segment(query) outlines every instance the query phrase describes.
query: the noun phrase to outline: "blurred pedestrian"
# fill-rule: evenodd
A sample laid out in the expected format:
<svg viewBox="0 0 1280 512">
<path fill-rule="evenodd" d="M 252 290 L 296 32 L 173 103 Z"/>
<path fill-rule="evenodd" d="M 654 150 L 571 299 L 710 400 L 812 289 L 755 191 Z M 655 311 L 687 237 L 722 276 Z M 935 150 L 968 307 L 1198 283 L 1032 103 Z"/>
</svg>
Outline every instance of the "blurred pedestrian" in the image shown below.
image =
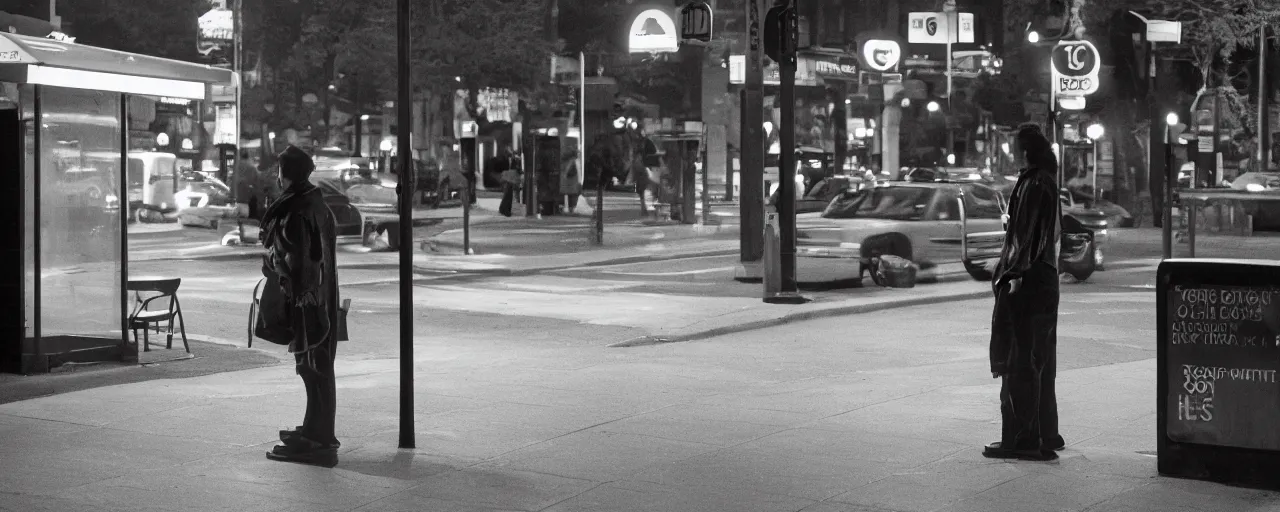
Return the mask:
<svg viewBox="0 0 1280 512">
<path fill-rule="evenodd" d="M 503 194 L 499 209 L 499 213 L 507 217 L 511 216 L 516 191 L 522 180 L 522 171 L 520 162 L 516 157 L 511 145 L 506 145 L 497 159 L 494 163 L 495 171 L 499 177 Z"/>
<path fill-rule="evenodd" d="M 1018 143 L 1024 152 L 1027 166 L 1021 170 L 1012 194 L 1004 247 L 992 274 L 995 301 L 990 349 L 992 377 L 1002 378 L 1001 399 L 1002 431 L 1000 441 L 984 447 L 984 457 L 1031 460 L 1053 460 L 1066 445 L 1059 431 L 1056 391 L 1056 330 L 1059 299 L 1058 263 L 1061 228 L 1061 208 L 1056 180 L 1058 164 L 1050 143 L 1037 125 L 1023 125 L 1018 132 Z"/>
<path fill-rule="evenodd" d="M 565 167 L 564 177 L 560 185 L 562 193 L 565 194 L 568 211 L 569 215 L 575 212 L 582 190 L 582 183 L 579 175 L 578 158 L 578 151 L 570 149 L 564 156 L 562 165 Z"/>
<path fill-rule="evenodd" d="M 263 240 L 266 251 L 263 274 L 279 284 L 284 306 L 277 312 L 285 325 L 289 325 L 293 339 L 288 348 L 295 355 L 296 370 L 303 381 L 307 395 L 307 406 L 303 424 L 295 429 L 280 431 L 281 444 L 266 454 L 269 459 L 329 466 L 336 465 L 339 443 L 335 436 L 336 392 L 334 365 L 339 326 L 339 302 L 336 267 L 336 222 L 319 189 L 308 180 L 315 167 L 310 155 L 291 145 L 280 156 L 279 183 L 284 193 L 268 207 L 264 215 Z"/>
</svg>

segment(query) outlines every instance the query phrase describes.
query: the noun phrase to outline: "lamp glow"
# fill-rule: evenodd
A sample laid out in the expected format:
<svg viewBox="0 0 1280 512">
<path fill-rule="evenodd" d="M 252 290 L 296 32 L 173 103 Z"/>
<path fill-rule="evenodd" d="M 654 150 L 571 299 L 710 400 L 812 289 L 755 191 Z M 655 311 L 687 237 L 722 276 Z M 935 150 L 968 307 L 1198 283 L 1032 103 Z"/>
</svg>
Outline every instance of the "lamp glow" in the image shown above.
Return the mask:
<svg viewBox="0 0 1280 512">
<path fill-rule="evenodd" d="M 392 150 L 393 144 L 390 139 L 384 139 L 380 144 L 380 150 L 384 152 L 388 152 Z"/>
<path fill-rule="evenodd" d="M 1168 126 L 1176 126 L 1179 122 L 1179 116 L 1175 113 L 1169 113 L 1166 118 L 1166 122 Z"/>
<path fill-rule="evenodd" d="M 912 101 L 908 98 L 903 98 L 900 103 L 900 104 L 902 108 L 906 108 L 910 107 Z"/>
<path fill-rule="evenodd" d="M 1011 153 L 1011 150 L 1009 142 L 1005 142 L 1001 144 L 1001 148 L 1003 152 L 1007 154 Z"/>
<path fill-rule="evenodd" d="M 194 150 L 194 145 L 192 140 L 188 138 L 184 138 L 181 145 L 183 150 Z"/>
<path fill-rule="evenodd" d="M 929 112 L 937 112 L 940 110 L 940 106 L 938 102 L 934 101 L 930 101 L 926 107 Z"/>
<path fill-rule="evenodd" d="M 1032 31 L 1028 33 L 1027 38 L 1028 42 L 1034 44 L 1040 42 L 1040 36 L 1037 31 Z"/>
<path fill-rule="evenodd" d="M 1105 131 L 1103 126 L 1099 124 L 1092 124 L 1086 129 L 1086 133 L 1089 138 L 1095 140 L 1101 139 L 1104 135 Z"/>
<path fill-rule="evenodd" d="M 947 163 L 950 165 L 954 165 L 956 162 L 956 158 L 954 154 L 948 154 L 947 157 Z"/>
<path fill-rule="evenodd" d="M 365 121 L 369 120 L 370 116 L 368 114 L 364 114 L 360 116 L 361 121 Z"/>
<path fill-rule="evenodd" d="M 157 145 L 162 146 L 166 146 L 170 143 L 170 139 L 168 135 L 164 133 L 161 133 L 156 136 L 156 141 Z"/>
</svg>

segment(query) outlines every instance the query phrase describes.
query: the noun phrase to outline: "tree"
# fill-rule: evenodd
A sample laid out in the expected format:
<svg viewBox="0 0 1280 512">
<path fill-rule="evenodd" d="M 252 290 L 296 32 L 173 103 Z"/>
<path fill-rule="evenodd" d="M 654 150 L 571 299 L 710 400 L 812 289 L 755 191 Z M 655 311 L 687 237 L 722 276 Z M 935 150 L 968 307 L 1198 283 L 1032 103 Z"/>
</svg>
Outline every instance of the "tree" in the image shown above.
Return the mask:
<svg viewBox="0 0 1280 512">
<path fill-rule="evenodd" d="M 68 32 L 79 43 L 123 51 L 186 61 L 198 61 L 197 42 L 199 17 L 211 7 L 207 0 L 61 0 L 58 7 Z"/>
</svg>

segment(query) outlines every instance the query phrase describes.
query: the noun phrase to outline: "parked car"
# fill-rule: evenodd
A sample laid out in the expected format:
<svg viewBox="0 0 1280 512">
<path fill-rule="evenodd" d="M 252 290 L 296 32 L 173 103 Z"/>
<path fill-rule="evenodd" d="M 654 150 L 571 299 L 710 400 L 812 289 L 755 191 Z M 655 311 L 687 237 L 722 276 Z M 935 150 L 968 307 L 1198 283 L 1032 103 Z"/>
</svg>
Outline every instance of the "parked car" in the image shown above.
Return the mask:
<svg viewBox="0 0 1280 512">
<path fill-rule="evenodd" d="M 1006 208 L 1004 200 L 997 191 L 980 183 L 933 182 L 882 183 L 874 187 L 841 193 L 823 212 L 798 216 L 797 255 L 801 259 L 800 267 L 811 265 L 828 266 L 835 263 L 860 281 L 872 267 L 873 259 L 885 255 L 894 255 L 913 261 L 925 272 L 935 271 L 941 265 L 960 264 L 975 279 L 988 281 L 991 277 L 985 266 L 1000 255 L 1005 235 L 1004 219 Z M 1093 234 L 1073 219 L 1063 222 L 1062 268 L 1082 281 L 1095 271 Z"/>
<path fill-rule="evenodd" d="M 348 196 L 331 182 L 320 182 L 316 183 L 326 204 L 335 217 L 337 228 L 337 235 L 341 237 L 348 236 L 360 237 L 363 232 L 363 215 L 351 202 Z"/>
<path fill-rule="evenodd" d="M 846 191 L 856 188 L 862 180 L 846 176 L 837 176 L 822 180 L 806 194 L 802 196 L 801 191 L 797 187 L 796 213 L 801 214 L 819 212 L 823 211 L 834 199 Z M 769 199 L 768 205 L 776 207 L 779 196 L 776 187 Z"/>
<path fill-rule="evenodd" d="M 796 149 L 796 176 L 797 188 L 802 190 L 802 194 L 807 195 L 819 182 L 835 175 L 834 163 L 834 155 L 819 148 L 801 146 Z M 766 154 L 764 165 L 764 180 L 770 183 L 770 196 L 775 193 L 779 178 L 779 170 L 780 154 Z"/>
<path fill-rule="evenodd" d="M 185 175 L 183 180 L 179 184 L 180 190 L 174 193 L 174 199 L 176 206 L 179 211 L 189 208 L 215 206 L 231 206 L 231 188 L 218 179 L 205 176 L 199 173 L 190 173 Z"/>
</svg>

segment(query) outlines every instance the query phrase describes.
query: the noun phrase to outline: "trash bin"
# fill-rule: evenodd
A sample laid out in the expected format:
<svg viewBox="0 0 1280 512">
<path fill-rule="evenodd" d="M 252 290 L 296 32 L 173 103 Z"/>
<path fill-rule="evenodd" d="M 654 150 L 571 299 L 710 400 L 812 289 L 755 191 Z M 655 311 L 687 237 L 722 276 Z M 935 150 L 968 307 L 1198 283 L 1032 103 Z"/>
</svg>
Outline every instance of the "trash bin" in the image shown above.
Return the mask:
<svg viewBox="0 0 1280 512">
<path fill-rule="evenodd" d="M 913 288 L 916 284 L 918 265 L 904 258 L 892 255 L 883 255 L 873 260 L 873 270 L 876 274 L 876 282 L 884 286 L 895 288 Z"/>
</svg>

